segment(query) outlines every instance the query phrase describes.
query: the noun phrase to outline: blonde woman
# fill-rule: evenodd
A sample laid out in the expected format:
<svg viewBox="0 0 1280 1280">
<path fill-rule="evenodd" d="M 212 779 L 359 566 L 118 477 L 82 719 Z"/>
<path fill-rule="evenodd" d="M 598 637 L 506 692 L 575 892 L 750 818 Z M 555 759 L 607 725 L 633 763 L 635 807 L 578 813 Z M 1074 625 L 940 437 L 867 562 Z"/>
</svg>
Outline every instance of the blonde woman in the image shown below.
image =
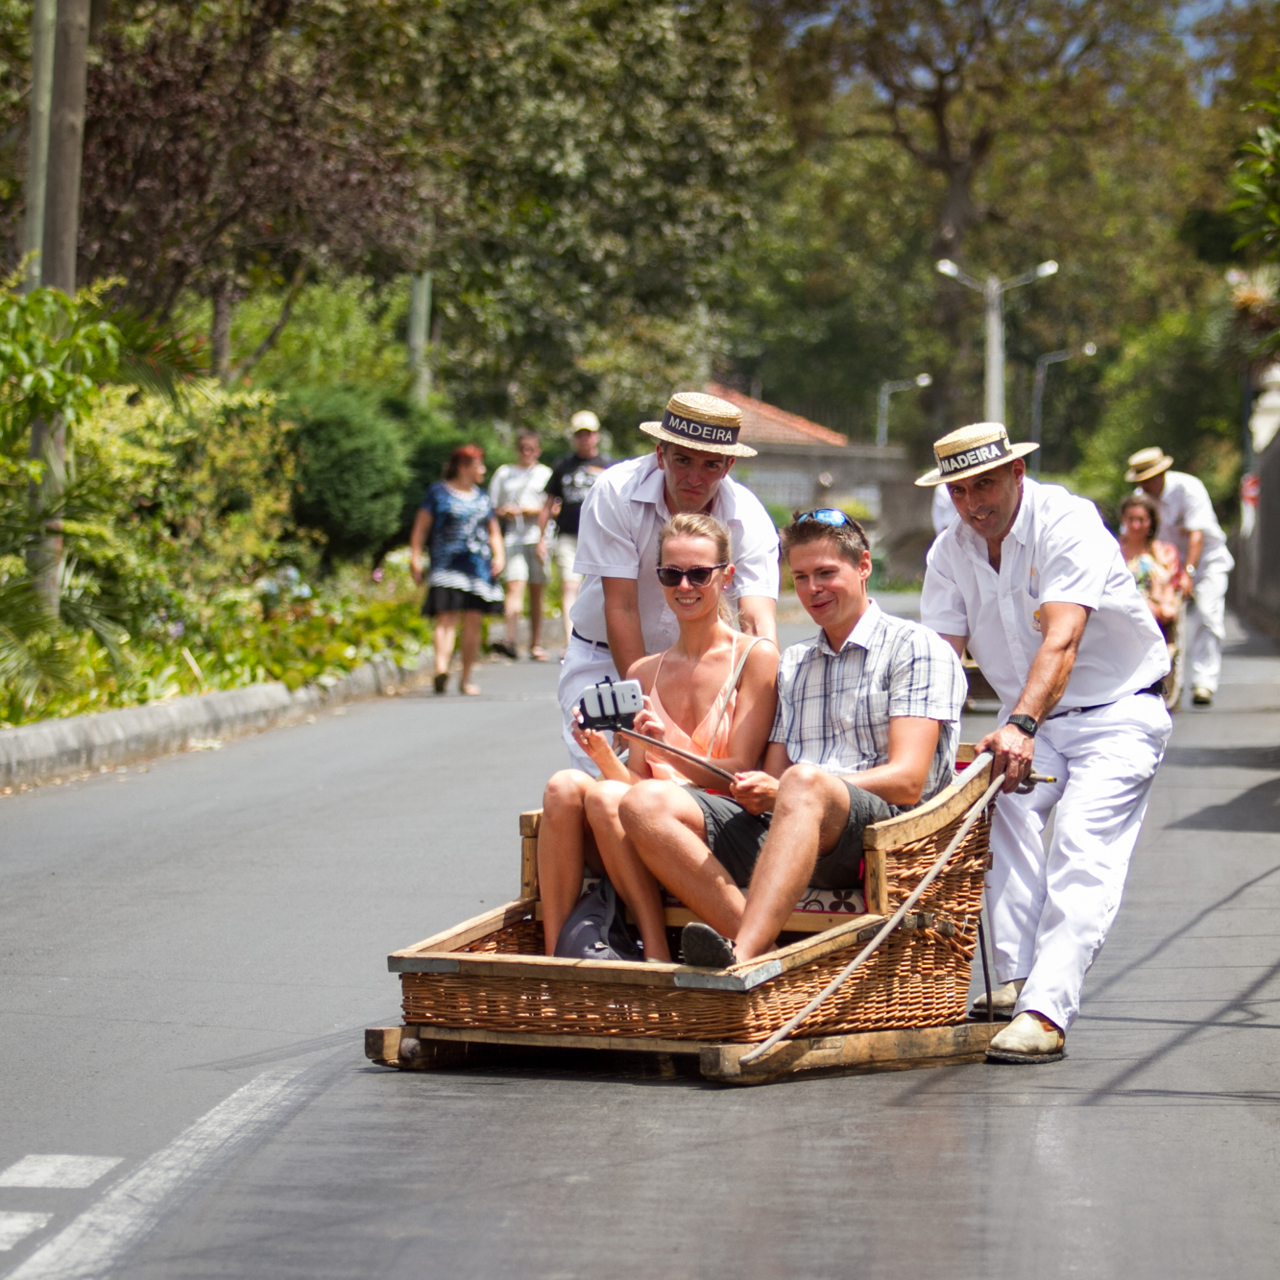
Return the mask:
<svg viewBox="0 0 1280 1280">
<path fill-rule="evenodd" d="M 680 514 L 669 520 L 659 535 L 656 571 L 667 602 L 679 625 L 679 638 L 669 650 L 637 660 L 626 675 L 641 682 L 646 702 L 635 723 L 636 731 L 706 757 L 730 773 L 756 769 L 764 750 L 775 712 L 778 651 L 770 641 L 744 635 L 728 625 L 725 594 L 733 579 L 727 528 L 705 514 Z M 632 743 L 626 766 L 617 757 L 603 733 L 577 729 L 574 737 L 602 772 L 599 780 L 573 768 L 555 774 L 545 789 L 538 847 L 538 864 L 547 954 L 553 954 L 561 930 L 580 893 L 585 866 L 607 874 L 636 921 L 647 959 L 670 960 L 660 887 L 636 854 L 618 819 L 618 801 L 630 786 L 649 777 L 715 789 L 716 777 L 644 743 Z"/>
</svg>

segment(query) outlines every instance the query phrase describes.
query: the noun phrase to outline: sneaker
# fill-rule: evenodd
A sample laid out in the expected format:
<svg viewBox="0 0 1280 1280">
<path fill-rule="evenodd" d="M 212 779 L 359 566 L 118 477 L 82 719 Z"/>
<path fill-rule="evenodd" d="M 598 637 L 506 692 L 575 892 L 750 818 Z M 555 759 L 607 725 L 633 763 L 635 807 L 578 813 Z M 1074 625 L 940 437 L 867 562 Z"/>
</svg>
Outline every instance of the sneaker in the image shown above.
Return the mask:
<svg viewBox="0 0 1280 1280">
<path fill-rule="evenodd" d="M 727 968 L 737 961 L 730 941 L 703 922 L 692 922 L 684 926 L 681 937 L 683 963 L 691 966 L 721 970 Z"/>
<path fill-rule="evenodd" d="M 1193 705 L 1200 706 L 1208 706 L 1212 704 L 1212 691 L 1204 687 L 1195 687 L 1193 690 L 1193 695 L 1192 699 Z"/>
</svg>

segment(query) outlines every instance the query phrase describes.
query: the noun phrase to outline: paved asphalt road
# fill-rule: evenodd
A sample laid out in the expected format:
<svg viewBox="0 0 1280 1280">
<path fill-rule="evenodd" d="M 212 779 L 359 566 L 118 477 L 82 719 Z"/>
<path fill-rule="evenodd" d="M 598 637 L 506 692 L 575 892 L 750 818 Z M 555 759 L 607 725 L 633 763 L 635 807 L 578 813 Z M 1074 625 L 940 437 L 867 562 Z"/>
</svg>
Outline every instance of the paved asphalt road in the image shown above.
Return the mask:
<svg viewBox="0 0 1280 1280">
<path fill-rule="evenodd" d="M 1280 1132 L 1280 659 L 1269 645 L 1236 632 L 1217 706 L 1180 714 L 1115 931 L 1092 975 L 1064 1064 L 1041 1068 L 966 1067 L 802 1081 L 749 1090 L 718 1089 L 649 1060 L 566 1053 L 441 1074 L 387 1072 L 363 1060 L 361 1028 L 397 1020 L 397 987 L 384 954 L 515 895 L 518 867 L 516 813 L 537 803 L 545 777 L 560 764 L 552 666 L 486 666 L 483 699 L 413 695 L 352 705 L 307 724 L 0 802 L 0 1275 L 186 1278 L 735 1276 L 742 1277 L 1274 1277 L 1280 1238 L 1277 1155 Z M 99 1158 L 98 1163 L 26 1159 L 50 1154 Z"/>
</svg>

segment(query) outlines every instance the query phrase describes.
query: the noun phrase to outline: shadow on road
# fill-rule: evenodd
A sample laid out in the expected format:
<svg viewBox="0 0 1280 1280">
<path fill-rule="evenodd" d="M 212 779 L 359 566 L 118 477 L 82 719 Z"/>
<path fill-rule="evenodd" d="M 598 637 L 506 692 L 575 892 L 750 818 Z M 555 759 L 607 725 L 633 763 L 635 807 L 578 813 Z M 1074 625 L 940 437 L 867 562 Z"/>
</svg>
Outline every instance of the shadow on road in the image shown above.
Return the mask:
<svg viewBox="0 0 1280 1280">
<path fill-rule="evenodd" d="M 1254 832 L 1271 833 L 1280 832 L 1280 775 L 1260 783 L 1223 804 L 1211 805 L 1169 824 L 1167 830 L 1196 830 L 1220 832 Z"/>
</svg>

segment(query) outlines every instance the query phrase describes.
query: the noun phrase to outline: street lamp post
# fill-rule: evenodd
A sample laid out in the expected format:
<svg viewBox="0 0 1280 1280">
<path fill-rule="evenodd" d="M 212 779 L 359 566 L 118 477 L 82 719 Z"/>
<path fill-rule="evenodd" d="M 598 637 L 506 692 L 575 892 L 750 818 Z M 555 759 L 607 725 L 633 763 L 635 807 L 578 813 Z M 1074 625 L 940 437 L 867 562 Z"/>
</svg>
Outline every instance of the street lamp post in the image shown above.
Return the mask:
<svg viewBox="0 0 1280 1280">
<path fill-rule="evenodd" d="M 1096 352 L 1096 345 L 1091 341 L 1078 348 L 1071 348 L 1043 354 L 1037 360 L 1033 384 L 1032 407 L 1031 442 L 1041 444 L 1043 398 L 1049 365 L 1067 360 L 1078 354 L 1092 357 Z M 1034 474 L 1038 474 L 1040 469 L 1040 458 L 1038 450 L 1031 464 L 1031 469 Z"/>
<path fill-rule="evenodd" d="M 984 298 L 986 327 L 985 364 L 985 420 L 1005 424 L 1004 374 L 1003 295 L 1013 289 L 1055 274 L 1059 269 L 1057 261 L 1047 260 L 1032 270 L 1005 281 L 992 274 L 984 282 L 970 276 L 950 259 L 940 259 L 935 266 L 939 272 L 982 294 Z"/>
<path fill-rule="evenodd" d="M 888 428 L 889 398 L 894 393 L 917 387 L 924 388 L 932 384 L 932 376 L 927 373 L 922 373 L 911 379 L 888 381 L 882 383 L 878 394 L 876 444 L 882 447 L 888 443 Z"/>
</svg>

